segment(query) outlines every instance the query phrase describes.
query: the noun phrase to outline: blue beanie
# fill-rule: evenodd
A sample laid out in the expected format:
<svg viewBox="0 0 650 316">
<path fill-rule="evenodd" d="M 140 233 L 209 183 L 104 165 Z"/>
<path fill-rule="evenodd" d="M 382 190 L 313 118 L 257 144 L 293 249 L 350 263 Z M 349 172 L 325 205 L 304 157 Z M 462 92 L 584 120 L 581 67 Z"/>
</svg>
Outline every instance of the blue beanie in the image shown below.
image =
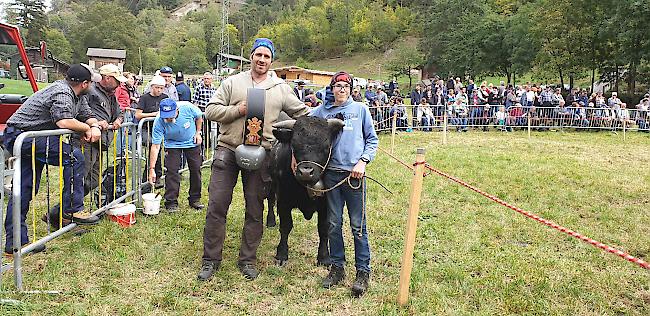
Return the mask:
<svg viewBox="0 0 650 316">
<path fill-rule="evenodd" d="M 271 51 L 272 57 L 274 59 L 275 51 L 273 42 L 270 39 L 266 38 L 257 38 L 254 42 L 254 43 L 251 50 L 251 55 L 257 48 L 261 47 L 265 47 L 267 48 Z"/>
</svg>

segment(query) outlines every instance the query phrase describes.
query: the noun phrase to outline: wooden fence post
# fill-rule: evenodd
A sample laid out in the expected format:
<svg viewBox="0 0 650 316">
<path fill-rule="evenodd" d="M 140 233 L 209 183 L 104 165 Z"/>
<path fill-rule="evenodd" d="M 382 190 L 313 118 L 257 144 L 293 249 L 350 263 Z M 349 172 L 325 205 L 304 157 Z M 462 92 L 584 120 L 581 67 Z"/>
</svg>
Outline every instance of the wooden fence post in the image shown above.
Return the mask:
<svg viewBox="0 0 650 316">
<path fill-rule="evenodd" d="M 425 158 L 425 148 L 418 148 L 416 154 L 415 174 L 412 181 L 411 188 L 410 201 L 407 224 L 404 252 L 403 254 L 400 275 L 398 297 L 398 303 L 403 306 L 408 303 L 408 299 L 410 280 L 413 263 L 413 257 L 417 225 L 418 215 L 420 204 L 422 190 Z"/>
<path fill-rule="evenodd" d="M 446 108 L 444 112 L 443 123 L 443 145 L 446 145 L 447 143 L 447 138 L 448 120 Z"/>
</svg>

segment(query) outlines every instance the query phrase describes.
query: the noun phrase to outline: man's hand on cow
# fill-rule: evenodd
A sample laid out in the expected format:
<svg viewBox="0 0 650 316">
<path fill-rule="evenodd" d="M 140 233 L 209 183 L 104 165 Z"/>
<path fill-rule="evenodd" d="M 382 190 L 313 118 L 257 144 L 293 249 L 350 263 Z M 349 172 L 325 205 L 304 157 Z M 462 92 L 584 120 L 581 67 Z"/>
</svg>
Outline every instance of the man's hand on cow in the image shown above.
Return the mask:
<svg viewBox="0 0 650 316">
<path fill-rule="evenodd" d="M 194 143 L 197 144 L 197 145 L 202 143 L 202 136 L 200 132 L 197 132 L 194 137 Z"/>
<path fill-rule="evenodd" d="M 247 114 L 247 103 L 245 100 L 241 102 L 240 103 L 238 106 L 238 110 L 240 115 L 242 116 L 246 116 Z"/>
<path fill-rule="evenodd" d="M 360 160 L 354 167 L 351 173 L 351 177 L 358 179 L 360 179 L 364 176 L 366 167 L 366 163 L 365 162 Z"/>
</svg>

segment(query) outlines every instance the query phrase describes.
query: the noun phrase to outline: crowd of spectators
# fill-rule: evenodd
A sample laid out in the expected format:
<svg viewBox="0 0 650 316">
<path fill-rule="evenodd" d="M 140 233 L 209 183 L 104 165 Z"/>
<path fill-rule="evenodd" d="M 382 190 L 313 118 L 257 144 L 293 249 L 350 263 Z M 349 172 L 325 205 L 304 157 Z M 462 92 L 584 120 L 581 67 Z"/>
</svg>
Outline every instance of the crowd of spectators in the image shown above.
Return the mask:
<svg viewBox="0 0 650 316">
<path fill-rule="evenodd" d="M 364 101 L 370 108 L 378 129 L 385 129 L 391 126 L 395 114 L 397 128 L 410 130 L 415 128 L 428 131 L 434 126 L 442 126 L 446 114 L 448 124 L 454 126 L 457 131 L 466 131 L 471 127 L 487 130 L 491 127 L 505 131 L 511 131 L 512 127 L 528 125 L 529 120 L 532 127 L 540 130 L 559 127 L 600 128 L 610 129 L 635 128 L 648 133 L 650 126 L 648 112 L 650 105 L 650 95 L 645 95 L 635 106 L 629 106 L 618 98 L 617 92 L 612 92 L 608 99 L 602 92 L 590 93 L 585 89 L 572 89 L 563 94 L 562 88 L 530 83 L 515 86 L 506 84 L 502 80 L 497 86 L 485 81 L 477 85 L 471 78 L 464 83 L 460 77 L 445 79 L 436 78 L 418 83 L 408 96 L 402 95 L 396 83 L 384 84 L 369 84 L 363 97 Z M 353 93 L 353 98 L 362 98 L 357 87 Z M 411 106 L 405 105 L 405 98 L 410 99 Z M 409 111 L 411 119 L 409 124 Z"/>
</svg>

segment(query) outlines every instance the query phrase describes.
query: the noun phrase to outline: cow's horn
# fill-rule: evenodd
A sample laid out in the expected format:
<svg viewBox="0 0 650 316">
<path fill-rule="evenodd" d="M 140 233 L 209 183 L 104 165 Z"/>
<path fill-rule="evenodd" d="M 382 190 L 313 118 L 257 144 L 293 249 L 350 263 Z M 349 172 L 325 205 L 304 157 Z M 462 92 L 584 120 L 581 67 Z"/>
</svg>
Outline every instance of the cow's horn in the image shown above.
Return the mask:
<svg viewBox="0 0 650 316">
<path fill-rule="evenodd" d="M 277 122 L 273 124 L 273 128 L 278 129 L 292 129 L 295 124 L 296 120 L 287 120 L 283 121 Z"/>
<path fill-rule="evenodd" d="M 333 118 L 327 120 L 328 122 L 328 126 L 331 128 L 341 128 L 345 126 L 345 122 L 339 119 Z"/>
</svg>

